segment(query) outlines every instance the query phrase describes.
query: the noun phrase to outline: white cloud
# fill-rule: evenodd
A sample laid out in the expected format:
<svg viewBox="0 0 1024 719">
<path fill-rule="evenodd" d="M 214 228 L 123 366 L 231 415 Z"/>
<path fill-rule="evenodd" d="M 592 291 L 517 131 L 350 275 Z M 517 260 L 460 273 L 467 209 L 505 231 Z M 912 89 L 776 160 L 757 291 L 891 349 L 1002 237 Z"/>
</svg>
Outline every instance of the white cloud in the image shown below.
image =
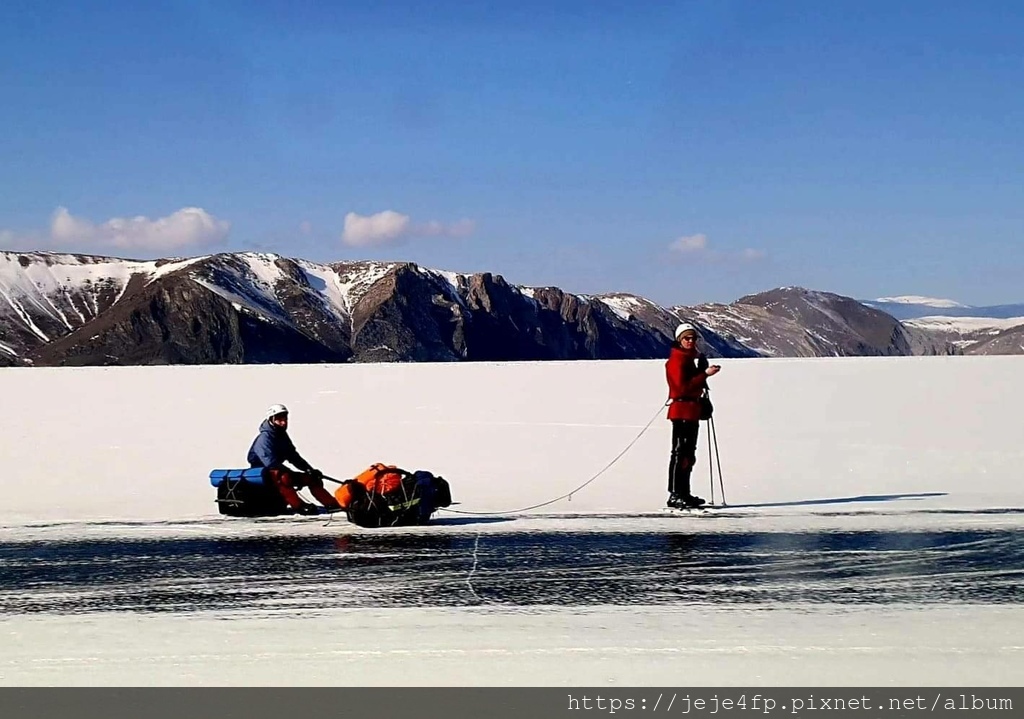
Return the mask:
<svg viewBox="0 0 1024 719">
<path fill-rule="evenodd" d="M 475 221 L 468 219 L 463 219 L 449 225 L 446 225 L 437 221 L 430 221 L 421 226 L 416 233 L 426 236 L 437 236 L 457 238 L 467 237 L 475 231 Z"/>
<path fill-rule="evenodd" d="M 669 246 L 669 249 L 675 252 L 684 253 L 702 252 L 707 249 L 707 237 L 703 234 L 694 234 L 696 235 L 682 236 L 673 241 Z"/>
<path fill-rule="evenodd" d="M 74 216 L 64 207 L 58 207 L 52 218 L 50 228 L 50 239 L 58 245 L 77 245 L 115 248 L 123 250 L 171 250 L 216 244 L 225 239 L 230 229 L 230 223 L 216 218 L 201 208 L 186 207 L 164 217 L 153 220 L 143 216 L 128 218 L 113 218 L 97 225 L 86 219 Z"/>
<path fill-rule="evenodd" d="M 685 236 L 680 236 L 668 245 L 668 249 L 672 254 L 712 261 L 731 261 L 752 262 L 762 260 L 767 256 L 764 251 L 751 248 L 746 248 L 739 252 L 720 252 L 712 249 L 706 235 L 702 234 L 696 234 Z"/>
<path fill-rule="evenodd" d="M 342 241 L 346 244 L 353 246 L 369 246 L 387 244 L 402 238 L 407 234 L 410 224 L 409 216 L 390 210 L 386 210 L 369 216 L 362 216 L 353 212 L 347 213 L 344 220 L 344 229 L 342 235 Z"/>
<path fill-rule="evenodd" d="M 443 237 L 458 238 L 470 236 L 475 230 L 475 221 L 468 219 L 463 219 L 451 224 L 446 224 L 433 219 L 423 223 L 413 223 L 409 216 L 392 210 L 386 210 L 375 214 L 364 216 L 351 211 L 345 216 L 342 240 L 346 245 L 362 247 L 396 243 L 412 237 Z"/>
</svg>

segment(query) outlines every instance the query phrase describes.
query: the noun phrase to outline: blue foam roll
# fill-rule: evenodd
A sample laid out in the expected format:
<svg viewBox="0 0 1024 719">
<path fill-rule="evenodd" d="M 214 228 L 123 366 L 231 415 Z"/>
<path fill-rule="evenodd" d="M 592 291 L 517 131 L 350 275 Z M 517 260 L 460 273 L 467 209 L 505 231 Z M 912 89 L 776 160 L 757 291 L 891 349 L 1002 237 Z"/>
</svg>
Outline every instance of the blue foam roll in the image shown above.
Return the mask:
<svg viewBox="0 0 1024 719">
<path fill-rule="evenodd" d="M 226 479 L 237 479 L 241 478 L 250 483 L 255 484 L 262 484 L 264 480 L 263 478 L 264 468 L 260 467 L 255 468 L 233 469 L 215 469 L 210 472 L 209 478 L 212 486 L 217 487 Z"/>
</svg>

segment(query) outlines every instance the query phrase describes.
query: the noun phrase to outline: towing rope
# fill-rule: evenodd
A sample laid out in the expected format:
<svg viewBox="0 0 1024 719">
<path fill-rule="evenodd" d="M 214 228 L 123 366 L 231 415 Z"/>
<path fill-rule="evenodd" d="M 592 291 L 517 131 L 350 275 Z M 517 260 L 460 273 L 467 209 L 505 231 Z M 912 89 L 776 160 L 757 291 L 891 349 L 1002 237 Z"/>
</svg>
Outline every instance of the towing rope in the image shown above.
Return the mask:
<svg viewBox="0 0 1024 719">
<path fill-rule="evenodd" d="M 662 404 L 636 437 L 615 457 L 603 468 L 585 482 L 568 493 L 544 502 L 526 507 L 500 512 L 476 512 L 443 508 L 437 510 L 463 515 L 486 516 L 498 514 L 515 514 L 543 507 L 565 499 L 571 500 L 572 496 L 593 482 L 623 457 L 651 426 L 671 400 Z"/>
</svg>

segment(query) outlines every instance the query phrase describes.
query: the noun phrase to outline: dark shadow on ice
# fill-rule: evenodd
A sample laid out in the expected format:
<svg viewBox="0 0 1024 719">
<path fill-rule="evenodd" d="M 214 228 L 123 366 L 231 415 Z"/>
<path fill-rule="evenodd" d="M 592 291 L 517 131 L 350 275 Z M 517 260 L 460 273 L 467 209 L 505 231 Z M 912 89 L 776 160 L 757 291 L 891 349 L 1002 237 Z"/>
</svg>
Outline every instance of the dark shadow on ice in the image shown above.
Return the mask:
<svg viewBox="0 0 1024 719">
<path fill-rule="evenodd" d="M 435 525 L 442 526 L 456 526 L 486 523 L 495 523 L 515 521 L 514 518 L 495 516 L 453 517 L 449 516 L 437 516 L 435 515 L 426 526 L 431 526 Z"/>
<path fill-rule="evenodd" d="M 821 505 L 843 504 L 865 502 L 882 502 L 902 500 L 906 499 L 915 500 L 934 497 L 945 496 L 949 493 L 943 492 L 928 492 L 924 493 L 911 493 L 876 495 L 864 495 L 849 497 L 827 498 L 779 502 L 744 504 L 727 504 L 722 506 L 733 509 L 748 508 L 762 508 Z"/>
</svg>

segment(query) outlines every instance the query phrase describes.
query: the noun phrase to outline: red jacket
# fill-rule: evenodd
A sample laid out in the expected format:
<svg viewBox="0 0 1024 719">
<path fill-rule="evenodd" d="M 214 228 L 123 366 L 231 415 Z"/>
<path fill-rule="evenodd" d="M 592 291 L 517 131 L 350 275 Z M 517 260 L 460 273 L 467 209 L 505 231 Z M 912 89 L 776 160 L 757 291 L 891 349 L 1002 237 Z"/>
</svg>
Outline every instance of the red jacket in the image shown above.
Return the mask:
<svg viewBox="0 0 1024 719">
<path fill-rule="evenodd" d="M 708 361 L 704 355 L 694 350 L 687 350 L 674 343 L 665 365 L 669 399 L 682 401 L 672 401 L 668 408 L 667 418 L 671 420 L 681 420 L 700 421 L 699 399 L 706 387 Z"/>
</svg>

